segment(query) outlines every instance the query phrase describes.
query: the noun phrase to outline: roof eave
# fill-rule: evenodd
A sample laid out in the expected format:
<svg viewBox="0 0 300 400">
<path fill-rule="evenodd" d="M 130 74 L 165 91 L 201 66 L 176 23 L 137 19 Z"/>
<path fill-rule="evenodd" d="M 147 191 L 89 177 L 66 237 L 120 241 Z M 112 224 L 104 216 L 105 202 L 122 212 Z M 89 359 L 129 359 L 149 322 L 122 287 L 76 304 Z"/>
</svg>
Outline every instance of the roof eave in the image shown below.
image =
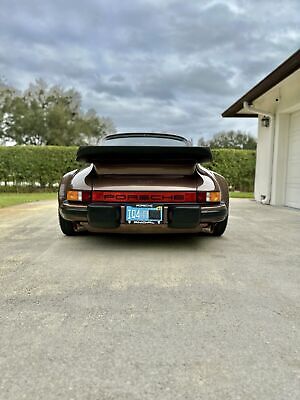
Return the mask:
<svg viewBox="0 0 300 400">
<path fill-rule="evenodd" d="M 257 118 L 258 116 L 258 114 L 252 114 L 254 113 L 249 114 L 245 113 L 239 113 L 233 114 L 229 113 L 225 115 L 225 111 L 222 115 L 222 117 L 231 118 L 237 117 L 246 118 Z"/>
<path fill-rule="evenodd" d="M 245 94 L 244 96 L 239 99 L 226 110 L 222 113 L 222 117 L 257 117 L 257 114 L 251 114 L 239 113 L 243 108 L 243 104 L 245 101 L 250 104 L 259 97 L 275 86 L 294 72 L 300 68 L 300 49 L 299 49 L 262 80 Z"/>
</svg>

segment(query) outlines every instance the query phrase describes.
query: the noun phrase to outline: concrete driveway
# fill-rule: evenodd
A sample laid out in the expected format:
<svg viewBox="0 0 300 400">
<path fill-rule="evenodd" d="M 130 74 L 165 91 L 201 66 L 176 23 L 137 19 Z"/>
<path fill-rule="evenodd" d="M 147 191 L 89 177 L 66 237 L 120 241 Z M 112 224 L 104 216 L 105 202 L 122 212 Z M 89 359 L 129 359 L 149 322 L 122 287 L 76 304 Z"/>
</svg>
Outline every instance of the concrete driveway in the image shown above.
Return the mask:
<svg viewBox="0 0 300 400">
<path fill-rule="evenodd" d="M 187 236 L 101 236 L 64 237 L 57 227 L 55 202 L 36 203 L 0 210 L 0 398 L 5 400 L 34 399 L 97 399 L 101 400 L 182 399 L 271 399 L 300 399 L 300 326 L 299 322 L 300 286 L 300 211 L 258 205 L 252 200 L 233 200 L 228 230 L 222 238 Z"/>
</svg>

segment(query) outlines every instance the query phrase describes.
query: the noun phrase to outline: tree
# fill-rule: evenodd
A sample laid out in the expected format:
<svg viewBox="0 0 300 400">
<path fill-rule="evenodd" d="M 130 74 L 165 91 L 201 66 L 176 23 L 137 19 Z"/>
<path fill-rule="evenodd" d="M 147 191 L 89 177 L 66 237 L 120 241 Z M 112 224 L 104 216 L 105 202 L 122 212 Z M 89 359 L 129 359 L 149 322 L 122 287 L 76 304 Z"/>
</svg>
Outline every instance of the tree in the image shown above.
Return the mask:
<svg viewBox="0 0 300 400">
<path fill-rule="evenodd" d="M 45 145 L 78 145 L 94 143 L 98 143 L 101 138 L 108 133 L 115 131 L 112 121 L 107 118 L 100 118 L 93 109 L 85 113 L 81 108 L 81 94 L 73 89 L 65 90 L 58 86 L 49 87 L 43 80 L 37 80 L 34 84 L 30 84 L 28 88 L 24 92 L 20 92 L 0 81 L 0 140 L 12 142 L 18 144 Z"/>
<path fill-rule="evenodd" d="M 201 136 L 198 140 L 197 146 L 198 145 L 199 147 L 203 147 L 208 146 L 208 145 L 204 138 L 202 137 Z"/>
<path fill-rule="evenodd" d="M 255 150 L 257 145 L 256 140 L 253 136 L 248 133 L 240 131 L 236 131 L 230 130 L 232 131 L 223 131 L 216 134 L 209 140 L 205 142 L 203 138 L 199 138 L 198 145 L 206 145 L 212 148 L 223 148 L 246 149 Z"/>
</svg>

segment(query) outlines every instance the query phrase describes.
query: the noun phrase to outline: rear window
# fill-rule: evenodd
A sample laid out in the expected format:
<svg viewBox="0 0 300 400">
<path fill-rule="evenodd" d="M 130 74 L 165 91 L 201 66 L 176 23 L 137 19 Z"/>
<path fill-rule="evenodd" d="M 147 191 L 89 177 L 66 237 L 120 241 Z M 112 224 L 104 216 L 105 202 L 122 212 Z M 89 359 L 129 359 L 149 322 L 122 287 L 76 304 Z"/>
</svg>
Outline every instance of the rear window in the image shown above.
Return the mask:
<svg viewBox="0 0 300 400">
<path fill-rule="evenodd" d="M 178 137 L 148 136 L 122 136 L 118 137 L 116 136 L 114 137 L 108 137 L 104 139 L 103 144 L 105 146 L 182 146 L 189 146 L 189 142 L 183 138 Z"/>
</svg>

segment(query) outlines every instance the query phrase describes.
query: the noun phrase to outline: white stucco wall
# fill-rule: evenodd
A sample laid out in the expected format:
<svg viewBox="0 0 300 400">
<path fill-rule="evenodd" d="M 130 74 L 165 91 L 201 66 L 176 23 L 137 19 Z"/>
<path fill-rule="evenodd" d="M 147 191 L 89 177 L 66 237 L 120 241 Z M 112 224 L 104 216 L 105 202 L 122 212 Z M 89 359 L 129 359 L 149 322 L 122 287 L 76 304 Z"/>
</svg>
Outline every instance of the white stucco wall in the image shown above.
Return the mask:
<svg viewBox="0 0 300 400">
<path fill-rule="evenodd" d="M 255 187 L 255 199 L 260 202 L 264 198 L 273 205 L 285 205 L 286 182 L 288 154 L 289 138 L 289 126 L 291 113 L 300 110 L 300 70 L 298 70 L 259 98 L 254 101 L 254 106 L 258 108 L 274 114 L 274 118 L 271 126 L 267 128 L 261 126 L 261 116 L 258 120 L 258 136 Z"/>
<path fill-rule="evenodd" d="M 254 194 L 255 196 L 255 200 L 259 201 L 266 200 L 267 204 L 269 202 L 271 195 L 270 187 L 271 183 L 272 167 L 273 139 L 273 135 L 274 127 L 276 123 L 276 119 L 273 119 L 271 126 L 267 128 L 261 126 L 261 116 L 258 119 L 258 127 L 257 148 L 256 161 L 255 184 Z"/>
<path fill-rule="evenodd" d="M 276 122 L 274 140 L 274 154 L 273 158 L 272 179 L 271 204 L 281 206 L 285 204 L 285 188 L 286 184 L 287 164 L 289 137 L 289 131 L 290 113 L 276 113 Z"/>
</svg>

